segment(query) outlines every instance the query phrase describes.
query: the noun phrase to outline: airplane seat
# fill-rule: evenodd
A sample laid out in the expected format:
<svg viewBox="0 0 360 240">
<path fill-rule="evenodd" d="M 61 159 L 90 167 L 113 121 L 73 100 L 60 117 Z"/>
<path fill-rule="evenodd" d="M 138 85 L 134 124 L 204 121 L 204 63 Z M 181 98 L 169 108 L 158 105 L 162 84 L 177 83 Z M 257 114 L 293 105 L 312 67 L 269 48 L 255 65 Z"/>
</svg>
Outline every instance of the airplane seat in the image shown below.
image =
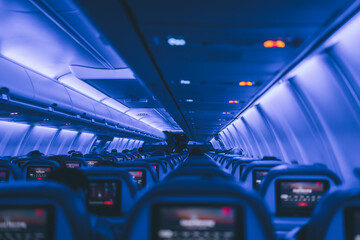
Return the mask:
<svg viewBox="0 0 360 240">
<path fill-rule="evenodd" d="M 330 170 L 325 168 L 312 165 L 280 165 L 269 171 L 262 183 L 260 189 L 260 193 L 267 205 L 272 215 L 274 223 L 278 236 L 286 235 L 290 231 L 296 228 L 303 226 L 308 222 L 314 207 L 317 203 L 324 195 L 334 191 L 342 182 L 336 174 Z"/>
<path fill-rule="evenodd" d="M 112 156 L 113 154 L 116 158 L 116 162 L 122 162 L 127 161 L 127 158 L 125 154 L 119 153 L 112 153 Z"/>
<path fill-rule="evenodd" d="M 95 168 L 85 168 L 81 170 L 86 174 L 88 181 L 88 192 L 86 202 L 88 210 L 93 216 L 93 221 L 97 223 L 102 222 L 106 225 L 110 225 L 113 233 L 116 237 L 120 234 L 124 224 L 126 216 L 133 205 L 136 193 L 137 193 L 137 187 L 130 174 L 129 173 L 118 168 L 110 167 L 97 167 Z"/>
<path fill-rule="evenodd" d="M 100 154 L 100 157 L 104 159 L 106 161 L 117 162 L 117 158 L 112 154 Z"/>
<path fill-rule="evenodd" d="M 0 183 L 8 182 L 12 182 L 22 180 L 24 180 L 24 177 L 22 173 L 20 168 L 18 166 L 11 163 L 7 160 L 0 160 Z"/>
<path fill-rule="evenodd" d="M 75 156 L 61 155 L 53 155 L 55 156 L 50 156 L 45 159 L 52 160 L 54 160 L 58 162 L 61 166 L 61 167 L 72 168 L 88 167 L 88 165 L 84 158 Z"/>
<path fill-rule="evenodd" d="M 161 160 L 156 160 L 152 158 L 149 158 L 144 160 L 144 162 L 145 162 L 152 165 L 155 170 L 157 174 L 157 177 L 159 181 L 163 179 L 168 173 L 168 169 L 167 168 Z"/>
<path fill-rule="evenodd" d="M 265 161 L 261 160 L 263 161 L 254 161 L 245 166 L 241 175 L 240 182 L 241 180 L 244 184 L 243 186 L 247 189 L 251 190 L 253 189 L 257 191 L 259 190 L 263 179 L 272 168 L 285 163 L 278 161 Z"/>
<path fill-rule="evenodd" d="M 268 211 L 259 196 L 248 192 L 236 184 L 228 181 L 207 179 L 207 180 L 200 179 L 196 182 L 191 179 L 173 179 L 159 184 L 142 196 L 134 207 L 126 224 L 122 239 L 132 240 L 143 239 L 160 240 L 165 239 L 169 240 L 174 239 L 180 240 L 185 239 L 221 239 L 225 240 L 232 239 L 266 239 L 271 240 L 275 239 Z"/>
<path fill-rule="evenodd" d="M 198 178 L 211 179 L 215 178 L 220 179 L 232 181 L 235 181 L 235 179 L 232 175 L 227 173 L 219 168 L 209 167 L 180 167 L 175 170 L 167 175 L 163 181 L 167 181 L 176 178 Z"/>
<path fill-rule="evenodd" d="M 0 236 L 9 239 L 36 239 L 59 240 L 66 239 L 68 240 L 95 239 L 95 235 L 92 229 L 89 221 L 89 217 L 84 204 L 76 193 L 65 186 L 52 182 L 44 182 L 19 182 L 7 184 L 0 187 L 0 219 L 6 219 L 6 227 L 0 228 Z"/>
<path fill-rule="evenodd" d="M 88 167 L 92 167 L 96 164 L 100 162 L 104 161 L 104 159 L 98 155 L 96 154 L 88 154 L 84 155 L 84 156 L 86 163 L 87 161 Z"/>
<path fill-rule="evenodd" d="M 360 238 L 360 188 L 355 188 L 349 189 L 341 188 L 323 198 L 319 203 L 314 210 L 310 220 L 300 237 L 297 238 L 300 240 L 320 239 L 327 240 L 340 240 L 342 239 L 347 240 L 349 239 L 356 240 Z"/>
<path fill-rule="evenodd" d="M 238 161 L 234 162 L 233 161 L 233 166 L 231 168 L 231 174 L 235 177 L 236 181 L 241 182 L 241 178 L 244 168 L 249 164 L 254 161 L 259 161 L 259 159 L 255 159 L 243 158 L 242 159 L 238 159 Z"/>
<path fill-rule="evenodd" d="M 57 168 L 60 168 L 61 166 L 58 162 L 53 160 L 39 159 L 31 159 L 25 162 L 24 162 L 21 168 L 26 181 L 37 180 L 42 180 L 47 178 L 47 177 L 50 173 L 51 172 Z"/>
<path fill-rule="evenodd" d="M 148 163 L 144 162 L 136 161 L 138 162 L 127 162 L 118 164 L 118 168 L 125 171 L 129 172 L 129 173 L 133 178 L 137 184 L 138 189 L 140 190 L 140 189 L 144 190 L 150 188 L 155 184 L 158 182 L 157 174 L 156 171 L 152 165 Z"/>
</svg>

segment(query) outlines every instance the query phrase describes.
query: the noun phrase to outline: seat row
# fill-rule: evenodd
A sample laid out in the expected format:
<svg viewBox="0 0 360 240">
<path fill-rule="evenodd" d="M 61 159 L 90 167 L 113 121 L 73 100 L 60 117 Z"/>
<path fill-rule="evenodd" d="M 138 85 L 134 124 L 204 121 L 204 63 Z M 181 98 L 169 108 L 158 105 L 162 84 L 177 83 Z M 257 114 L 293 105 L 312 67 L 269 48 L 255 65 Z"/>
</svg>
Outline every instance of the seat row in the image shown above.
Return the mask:
<svg viewBox="0 0 360 240">
<path fill-rule="evenodd" d="M 217 161 L 205 156 L 190 156 L 179 155 L 175 158 L 150 158 L 146 161 L 142 160 L 90 168 L 81 168 L 88 180 L 88 194 L 85 202 L 81 200 L 81 195 L 58 184 L 45 181 L 12 182 L 0 186 L 0 234 L 7 234 L 11 231 L 18 232 L 8 226 L 15 226 L 12 219 L 20 219 L 25 216 L 34 218 L 23 218 L 27 224 L 38 222 L 37 228 L 25 228 L 29 232 L 46 237 L 38 239 L 159 239 L 273 239 L 354 239 L 360 235 L 357 228 L 359 221 L 360 192 L 356 189 L 341 189 L 341 181 L 334 173 L 320 165 L 308 166 L 281 164 L 269 170 L 258 191 L 249 188 L 245 183 L 246 175 L 254 175 L 254 170 L 263 163 L 268 167 L 269 160 L 255 160 L 248 162 L 242 171 L 242 179 L 238 179 L 221 164 Z M 134 166 L 139 166 L 147 163 L 146 184 L 140 191 L 128 170 L 137 170 Z M 159 180 L 153 166 L 154 162 L 159 164 L 160 168 L 169 169 Z M 233 169 L 239 168 L 235 162 Z M 88 232 L 82 229 L 89 226 Z M 21 188 L 27 188 L 22 193 Z M 76 219 L 77 223 L 70 219 Z"/>
</svg>

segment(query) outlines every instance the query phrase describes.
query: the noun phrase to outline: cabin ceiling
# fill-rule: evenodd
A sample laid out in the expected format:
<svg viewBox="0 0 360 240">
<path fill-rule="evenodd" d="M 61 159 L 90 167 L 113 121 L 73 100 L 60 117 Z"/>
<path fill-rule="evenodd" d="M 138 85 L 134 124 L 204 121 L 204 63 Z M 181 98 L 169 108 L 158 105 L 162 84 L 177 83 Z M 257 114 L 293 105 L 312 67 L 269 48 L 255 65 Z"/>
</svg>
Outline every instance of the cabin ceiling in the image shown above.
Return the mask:
<svg viewBox="0 0 360 240">
<path fill-rule="evenodd" d="M 87 4 L 83 1 L 79 1 L 84 6 L 88 6 L 87 10 L 94 18 L 98 24 L 104 23 L 112 25 L 103 28 L 108 30 L 112 28 L 113 32 L 104 30 L 105 35 L 114 45 L 118 46 L 112 39 L 118 39 L 115 28 L 120 30 L 128 24 L 135 29 L 135 34 L 141 43 L 144 50 L 142 54 L 150 55 L 151 63 L 145 61 L 140 57 L 134 60 L 129 54 L 133 49 L 133 54 L 140 56 L 139 47 L 134 41 L 128 41 L 126 46 L 129 50 L 118 47 L 125 59 L 132 59 L 130 64 L 135 72 L 140 71 L 146 63 L 153 65 L 173 99 L 161 99 L 163 103 L 167 101 L 174 101 L 181 114 L 173 114 L 174 120 L 196 141 L 207 141 L 215 134 L 228 122 L 268 83 L 288 64 L 298 56 L 313 39 L 317 36 L 341 13 L 354 1 L 322 0 L 281 0 L 271 1 L 257 0 L 253 1 L 221 0 L 194 1 L 190 0 L 177 1 L 161 0 L 119 0 L 118 8 L 123 10 L 118 14 L 125 14 L 129 22 L 119 21 L 110 22 L 105 20 L 105 14 L 99 11 L 107 9 L 110 5 L 97 8 L 95 13 L 95 3 Z M 268 40 L 282 40 L 286 43 L 286 48 L 265 48 L 263 44 Z M 182 39 L 187 43 L 183 46 L 171 46 L 167 43 L 169 38 Z M 151 87 L 155 77 L 144 74 L 141 78 L 144 83 Z M 242 87 L 238 84 L 242 81 L 249 81 L 254 84 L 250 87 Z M 161 96 L 162 92 L 153 87 L 153 92 L 156 97 Z M 191 80 L 189 85 L 181 85 L 180 80 Z M 132 33 L 123 32 L 125 38 L 133 38 Z M 237 100 L 237 104 L 229 104 L 230 100 Z M 166 109 L 171 115 L 174 111 L 170 108 Z M 111 1 L 114 7 L 116 1 Z M 103 20 L 98 16 L 103 15 Z M 165 108 L 170 105 L 165 103 Z"/>
<path fill-rule="evenodd" d="M 0 52 L 3 56 L 52 78 L 58 79 L 67 74 L 71 74 L 71 66 L 108 70 L 131 68 L 135 75 L 135 79 L 89 78 L 80 79 L 129 108 L 125 113 L 153 126 L 161 126 L 163 130 L 180 130 L 179 126 L 195 141 L 208 141 L 245 106 L 288 64 L 305 49 L 308 44 L 354 1 L 322 0 L 276 0 L 272 1 L 258 0 L 250 1 L 228 0 L 185 0 L 181 1 L 159 0 L 63 0 L 20 0 L 16 1 L 0 0 L 0 25 L 3 30 L 0 33 Z M 267 40 L 282 40 L 286 43 L 286 48 L 264 48 L 263 43 Z M 169 46 L 168 38 L 181 39 L 186 41 L 185 46 Z M 250 81 L 254 86 L 239 86 L 240 81 Z M 191 81 L 188 85 L 180 84 L 181 80 Z M 239 103 L 230 104 L 229 100 L 234 100 Z"/>
</svg>

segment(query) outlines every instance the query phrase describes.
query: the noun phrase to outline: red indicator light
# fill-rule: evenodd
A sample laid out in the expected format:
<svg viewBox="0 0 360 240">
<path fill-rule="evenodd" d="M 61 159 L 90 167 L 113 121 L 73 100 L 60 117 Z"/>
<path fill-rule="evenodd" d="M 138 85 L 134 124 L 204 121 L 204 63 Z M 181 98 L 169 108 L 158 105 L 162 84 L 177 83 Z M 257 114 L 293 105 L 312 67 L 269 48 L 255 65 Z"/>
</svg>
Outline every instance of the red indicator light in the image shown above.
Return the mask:
<svg viewBox="0 0 360 240">
<path fill-rule="evenodd" d="M 35 214 L 39 217 L 43 217 L 45 213 L 44 209 L 35 209 Z"/>
<path fill-rule="evenodd" d="M 10 115 L 18 115 L 18 113 L 17 112 L 14 112 L 10 113 Z"/>
<path fill-rule="evenodd" d="M 275 41 L 271 40 L 268 40 L 264 42 L 263 45 L 266 48 L 276 48 L 274 47 L 280 48 L 284 48 L 286 45 L 284 41 L 280 40 Z"/>
<path fill-rule="evenodd" d="M 128 160 L 132 160 L 132 158 L 130 157 L 128 157 Z"/>
<path fill-rule="evenodd" d="M 230 100 L 229 102 L 230 104 L 239 103 L 237 100 Z"/>
<path fill-rule="evenodd" d="M 104 201 L 104 205 L 113 205 L 115 203 L 112 201 Z"/>
<path fill-rule="evenodd" d="M 37 178 L 37 180 L 42 180 L 42 178 Z"/>
<path fill-rule="evenodd" d="M 316 186 L 319 187 L 323 186 L 322 185 L 322 183 L 320 182 L 316 182 Z"/>
<path fill-rule="evenodd" d="M 300 202 L 296 205 L 299 207 L 307 207 L 308 205 L 308 203 L 304 202 Z"/>
<path fill-rule="evenodd" d="M 221 211 L 223 214 L 223 215 L 227 216 L 231 214 L 232 210 L 232 208 L 230 207 L 223 207 L 221 210 Z"/>
<path fill-rule="evenodd" d="M 249 81 L 241 81 L 240 83 L 239 81 L 239 86 L 253 86 L 253 82 Z"/>
<path fill-rule="evenodd" d="M 141 175 L 143 173 L 140 171 L 138 171 L 138 174 Z"/>
</svg>

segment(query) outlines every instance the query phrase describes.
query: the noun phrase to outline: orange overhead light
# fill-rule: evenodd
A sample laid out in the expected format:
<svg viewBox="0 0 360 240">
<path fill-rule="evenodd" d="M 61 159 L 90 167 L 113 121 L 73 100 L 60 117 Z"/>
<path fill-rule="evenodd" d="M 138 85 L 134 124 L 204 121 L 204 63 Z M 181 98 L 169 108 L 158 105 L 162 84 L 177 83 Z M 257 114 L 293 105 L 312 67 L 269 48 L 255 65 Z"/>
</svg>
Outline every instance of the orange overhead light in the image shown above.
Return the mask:
<svg viewBox="0 0 360 240">
<path fill-rule="evenodd" d="M 236 100 L 235 100 L 229 100 L 230 105 L 231 104 L 236 104 L 240 102 Z"/>
<path fill-rule="evenodd" d="M 253 82 L 249 81 L 241 81 L 240 83 L 239 81 L 239 86 L 253 86 Z"/>
<path fill-rule="evenodd" d="M 11 115 L 18 115 L 18 112 L 13 112 L 11 113 L 9 114 Z"/>
<path fill-rule="evenodd" d="M 230 112 L 222 112 L 222 114 L 226 115 L 230 114 Z"/>
<path fill-rule="evenodd" d="M 286 45 L 284 41 L 280 40 L 275 40 L 277 41 L 272 40 L 268 40 L 264 42 L 263 45 L 266 48 L 284 48 Z"/>
<path fill-rule="evenodd" d="M 46 121 L 49 121 L 51 119 L 46 118 L 42 120 Z"/>
</svg>

